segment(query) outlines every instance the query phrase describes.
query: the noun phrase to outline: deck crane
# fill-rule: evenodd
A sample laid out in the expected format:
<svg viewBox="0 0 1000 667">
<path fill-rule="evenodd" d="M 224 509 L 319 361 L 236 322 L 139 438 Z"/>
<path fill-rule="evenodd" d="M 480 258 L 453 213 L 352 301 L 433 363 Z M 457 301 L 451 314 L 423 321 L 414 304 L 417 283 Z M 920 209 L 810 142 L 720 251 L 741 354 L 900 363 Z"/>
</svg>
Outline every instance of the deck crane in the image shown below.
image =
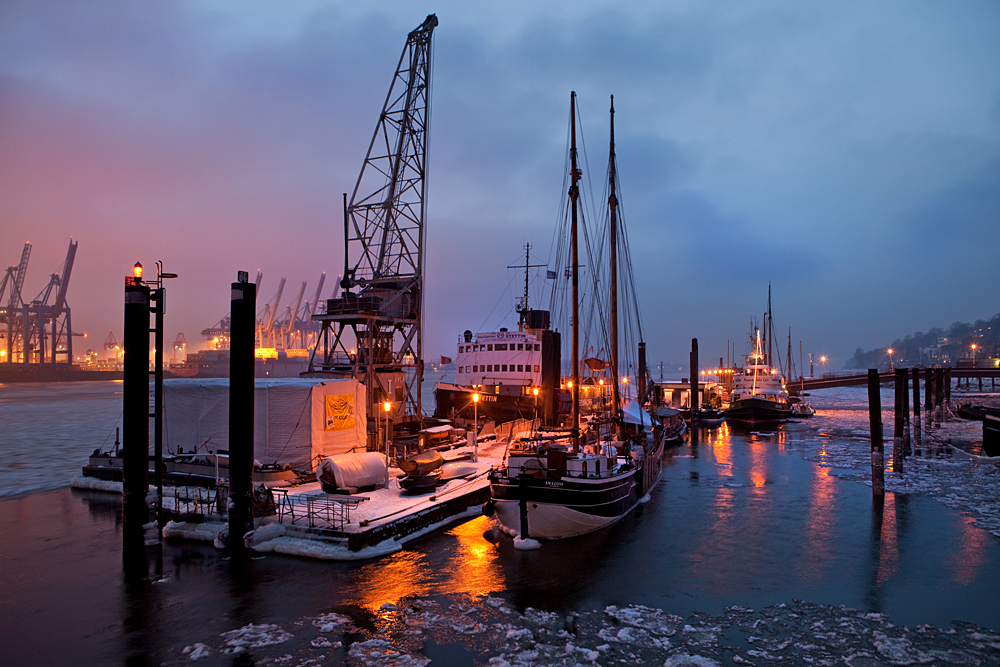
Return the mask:
<svg viewBox="0 0 1000 667">
<path fill-rule="evenodd" d="M 408 35 L 351 198 L 344 194 L 345 269 L 341 283 L 342 296 L 328 300 L 326 312 L 312 315 L 323 326 L 310 359 L 310 376 L 355 377 L 367 388 L 367 413 L 371 420 L 383 400 L 393 403 L 393 417 L 422 421 L 421 387 L 423 371 L 422 347 L 423 257 L 425 241 L 426 164 L 431 95 L 431 39 L 439 20 L 432 14 Z"/>
</svg>

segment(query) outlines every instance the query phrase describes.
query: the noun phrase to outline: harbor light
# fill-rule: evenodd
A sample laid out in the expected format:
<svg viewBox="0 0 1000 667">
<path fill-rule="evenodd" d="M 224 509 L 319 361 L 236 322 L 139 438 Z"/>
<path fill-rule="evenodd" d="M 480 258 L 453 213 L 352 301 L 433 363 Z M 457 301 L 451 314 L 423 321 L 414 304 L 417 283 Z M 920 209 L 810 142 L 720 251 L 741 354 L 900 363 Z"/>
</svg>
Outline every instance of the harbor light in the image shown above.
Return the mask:
<svg viewBox="0 0 1000 667">
<path fill-rule="evenodd" d="M 391 403 L 389 402 L 385 402 L 383 406 L 386 413 L 390 412 L 391 408 Z"/>
<path fill-rule="evenodd" d="M 890 370 L 894 370 L 894 362 L 892 356 L 893 352 L 893 348 L 888 348 L 887 352 L 889 356 L 890 362 Z"/>
<path fill-rule="evenodd" d="M 140 262 L 137 261 L 133 268 L 133 277 L 138 280 L 142 279 L 143 272 L 143 268 Z"/>
<path fill-rule="evenodd" d="M 975 369 L 975 352 L 977 348 L 977 346 L 974 342 L 971 346 L 972 354 L 972 364 Z"/>
</svg>

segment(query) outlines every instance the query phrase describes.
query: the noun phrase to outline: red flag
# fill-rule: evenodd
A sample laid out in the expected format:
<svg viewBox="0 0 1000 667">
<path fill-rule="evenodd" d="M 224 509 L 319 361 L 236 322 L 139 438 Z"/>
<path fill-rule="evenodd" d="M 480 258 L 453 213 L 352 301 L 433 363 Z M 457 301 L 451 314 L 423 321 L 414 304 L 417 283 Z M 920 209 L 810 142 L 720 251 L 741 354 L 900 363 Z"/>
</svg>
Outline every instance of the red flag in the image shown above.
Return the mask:
<svg viewBox="0 0 1000 667">
<path fill-rule="evenodd" d="M 441 356 L 441 365 L 448 365 L 453 363 L 453 362 L 452 358 L 444 356 Z"/>
</svg>

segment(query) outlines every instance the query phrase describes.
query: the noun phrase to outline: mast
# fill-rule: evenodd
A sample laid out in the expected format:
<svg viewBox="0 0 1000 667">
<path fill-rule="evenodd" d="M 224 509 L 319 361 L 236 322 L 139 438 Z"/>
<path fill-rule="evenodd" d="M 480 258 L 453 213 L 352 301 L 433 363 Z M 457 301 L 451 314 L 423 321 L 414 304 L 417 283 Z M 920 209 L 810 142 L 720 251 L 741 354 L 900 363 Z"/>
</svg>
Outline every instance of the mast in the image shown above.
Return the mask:
<svg viewBox="0 0 1000 667">
<path fill-rule="evenodd" d="M 579 452 L 579 315 L 578 292 L 578 201 L 579 193 L 578 182 L 580 175 L 577 165 L 577 156 L 575 122 L 575 90 L 571 94 L 571 147 L 570 151 L 571 167 L 571 183 L 569 191 L 569 196 L 571 203 L 571 253 L 572 275 L 572 439 L 574 452 Z"/>
<path fill-rule="evenodd" d="M 773 366 L 773 321 L 771 309 L 771 286 L 769 281 L 768 294 L 767 322 L 766 326 L 767 332 L 767 351 L 766 366 Z"/>
<path fill-rule="evenodd" d="M 788 372 L 786 378 L 786 383 L 790 381 L 792 377 L 792 360 L 791 356 L 792 352 L 791 343 L 790 328 L 789 326 L 788 343 L 788 350 L 787 354 Z"/>
<path fill-rule="evenodd" d="M 615 157 L 614 118 L 613 94 L 611 98 L 610 119 L 609 183 L 609 193 L 610 263 L 610 318 L 612 387 L 612 415 L 613 423 L 617 425 L 620 417 L 619 375 L 618 324 L 617 261 L 617 209 Z"/>
</svg>

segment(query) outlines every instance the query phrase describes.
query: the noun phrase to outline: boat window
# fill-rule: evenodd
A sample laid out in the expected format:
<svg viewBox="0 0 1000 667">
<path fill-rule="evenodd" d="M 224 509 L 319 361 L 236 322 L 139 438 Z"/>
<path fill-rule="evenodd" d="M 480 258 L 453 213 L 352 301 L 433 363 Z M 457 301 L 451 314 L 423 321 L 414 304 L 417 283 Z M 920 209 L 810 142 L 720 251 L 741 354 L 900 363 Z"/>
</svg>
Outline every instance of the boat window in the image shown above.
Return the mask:
<svg viewBox="0 0 1000 667">
<path fill-rule="evenodd" d="M 496 344 L 495 346 L 495 350 L 502 351 L 506 351 L 508 346 L 506 345 L 508 344 Z"/>
<path fill-rule="evenodd" d="M 540 344 L 535 344 L 534 346 L 534 350 L 536 351 L 540 351 Z"/>
<path fill-rule="evenodd" d="M 507 372 L 507 365 L 505 364 L 500 368 L 502 368 L 501 372 Z"/>
<path fill-rule="evenodd" d="M 520 363 L 517 368 L 518 368 L 518 372 L 523 372 L 524 369 L 522 364 L 521 366 Z"/>
<path fill-rule="evenodd" d="M 493 345 L 492 344 L 488 344 L 487 346 L 487 350 L 490 351 L 494 350 L 493 349 Z"/>
<path fill-rule="evenodd" d="M 534 365 L 534 371 L 539 373 L 540 369 L 539 365 Z"/>
<path fill-rule="evenodd" d="M 477 365 L 473 365 L 473 373 L 478 372 L 478 367 Z"/>
<path fill-rule="evenodd" d="M 518 343 L 517 348 L 519 351 L 523 350 L 523 344 L 519 344 Z"/>
<path fill-rule="evenodd" d="M 493 368 L 492 365 L 487 365 L 487 372 L 492 372 Z"/>
</svg>

